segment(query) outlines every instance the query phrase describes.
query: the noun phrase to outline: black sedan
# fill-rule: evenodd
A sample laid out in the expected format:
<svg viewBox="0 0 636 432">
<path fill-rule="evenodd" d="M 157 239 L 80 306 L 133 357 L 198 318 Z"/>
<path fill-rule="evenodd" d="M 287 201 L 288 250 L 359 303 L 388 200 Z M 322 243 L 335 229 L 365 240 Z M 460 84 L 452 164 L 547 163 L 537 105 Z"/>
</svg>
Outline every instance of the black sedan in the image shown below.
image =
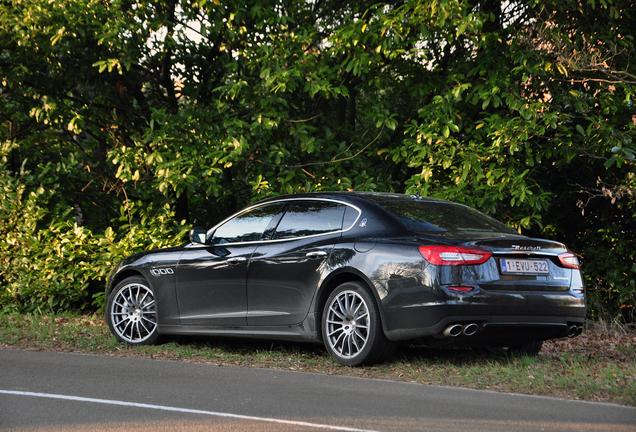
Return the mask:
<svg viewBox="0 0 636 432">
<path fill-rule="evenodd" d="M 285 196 L 260 201 L 244 209 L 210 229 L 193 228 L 188 245 L 139 253 L 122 261 L 111 273 L 107 289 L 106 319 L 115 338 L 133 345 L 152 344 L 162 334 L 176 334 L 275 339 L 323 343 L 334 359 L 344 365 L 368 364 L 389 359 L 400 342 L 447 346 L 506 348 L 529 354 L 538 354 L 545 339 L 579 336 L 586 316 L 585 289 L 577 257 L 559 242 L 527 237 L 468 206 L 440 200 L 399 194 L 326 192 Z"/>
</svg>

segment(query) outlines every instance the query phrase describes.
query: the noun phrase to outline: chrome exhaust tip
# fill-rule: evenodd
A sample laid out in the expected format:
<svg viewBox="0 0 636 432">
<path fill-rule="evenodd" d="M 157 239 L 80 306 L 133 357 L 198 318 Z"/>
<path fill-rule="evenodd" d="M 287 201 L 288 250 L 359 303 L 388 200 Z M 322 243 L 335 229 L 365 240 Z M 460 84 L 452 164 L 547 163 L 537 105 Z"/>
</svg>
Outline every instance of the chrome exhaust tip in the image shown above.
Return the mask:
<svg viewBox="0 0 636 432">
<path fill-rule="evenodd" d="M 574 337 L 577 337 L 581 335 L 583 331 L 583 327 L 581 326 L 577 326 L 577 329 L 575 333 Z"/>
<path fill-rule="evenodd" d="M 458 324 L 448 326 L 443 332 L 443 335 L 447 337 L 456 337 L 462 334 L 463 329 L 462 325 Z"/>
<path fill-rule="evenodd" d="M 463 329 L 462 334 L 465 336 L 471 336 L 475 334 L 478 331 L 479 327 L 476 323 L 471 323 L 463 326 Z"/>
<path fill-rule="evenodd" d="M 568 327 L 568 329 L 567 334 L 568 338 L 573 338 L 578 336 L 582 334 L 583 328 L 584 327 L 576 325 L 572 325 Z"/>
</svg>

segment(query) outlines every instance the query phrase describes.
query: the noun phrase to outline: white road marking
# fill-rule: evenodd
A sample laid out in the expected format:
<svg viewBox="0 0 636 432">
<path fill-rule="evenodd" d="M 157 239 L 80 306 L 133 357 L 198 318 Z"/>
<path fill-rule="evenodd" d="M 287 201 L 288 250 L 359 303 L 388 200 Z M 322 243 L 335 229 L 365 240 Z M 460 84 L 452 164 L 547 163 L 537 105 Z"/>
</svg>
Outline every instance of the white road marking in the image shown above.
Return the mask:
<svg viewBox="0 0 636 432">
<path fill-rule="evenodd" d="M 336 426 L 313 423 L 270 418 L 209 411 L 165 406 L 122 401 L 115 400 L 99 399 L 65 395 L 18 391 L 0 390 L 0 394 L 5 394 L 36 397 L 95 403 L 159 410 L 194 414 L 198 414 L 247 420 L 278 423 L 297 426 L 301 426 L 332 430 L 355 432 L 379 432 L 377 431 L 353 428 L 341 426 Z"/>
</svg>

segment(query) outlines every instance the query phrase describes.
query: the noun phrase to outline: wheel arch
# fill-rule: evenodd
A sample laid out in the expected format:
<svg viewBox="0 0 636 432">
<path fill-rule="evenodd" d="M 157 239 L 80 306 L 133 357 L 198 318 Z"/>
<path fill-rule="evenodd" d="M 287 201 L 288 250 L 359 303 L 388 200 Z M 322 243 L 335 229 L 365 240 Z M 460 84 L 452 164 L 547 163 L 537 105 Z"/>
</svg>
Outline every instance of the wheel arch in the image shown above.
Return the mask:
<svg viewBox="0 0 636 432">
<path fill-rule="evenodd" d="M 331 293 L 339 286 L 347 282 L 359 282 L 367 286 L 370 293 L 374 298 L 379 309 L 383 332 L 386 334 L 384 315 L 379 297 L 373 283 L 363 275 L 353 269 L 344 269 L 328 277 L 322 284 L 318 294 L 315 309 L 317 324 L 316 326 L 319 339 L 324 342 L 321 322 L 324 309 L 327 301 Z"/>
<path fill-rule="evenodd" d="M 106 300 L 110 294 L 115 287 L 122 281 L 130 277 L 138 276 L 142 278 L 149 284 L 151 289 L 155 290 L 149 279 L 142 272 L 137 269 L 133 268 L 129 268 L 121 271 L 114 275 L 110 280 L 107 286 L 106 293 Z"/>
</svg>

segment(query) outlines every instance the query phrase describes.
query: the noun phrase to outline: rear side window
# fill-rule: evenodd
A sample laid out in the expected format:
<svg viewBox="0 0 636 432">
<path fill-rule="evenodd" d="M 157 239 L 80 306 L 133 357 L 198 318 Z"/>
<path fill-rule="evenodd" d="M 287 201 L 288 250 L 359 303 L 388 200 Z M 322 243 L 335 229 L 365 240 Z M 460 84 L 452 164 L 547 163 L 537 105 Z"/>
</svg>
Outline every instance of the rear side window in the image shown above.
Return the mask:
<svg viewBox="0 0 636 432">
<path fill-rule="evenodd" d="M 472 208 L 458 204 L 443 202 L 419 201 L 389 201 L 381 204 L 385 209 L 399 220 L 408 230 L 434 235 L 443 235 L 449 237 L 463 237 L 471 233 L 501 233 L 519 235 L 517 231 L 494 219 Z"/>
<path fill-rule="evenodd" d="M 342 204 L 319 201 L 297 201 L 291 204 L 291 205 L 282 218 L 277 228 L 273 238 L 276 239 L 282 239 L 307 236 L 326 233 L 341 230 L 346 206 Z"/>
</svg>

